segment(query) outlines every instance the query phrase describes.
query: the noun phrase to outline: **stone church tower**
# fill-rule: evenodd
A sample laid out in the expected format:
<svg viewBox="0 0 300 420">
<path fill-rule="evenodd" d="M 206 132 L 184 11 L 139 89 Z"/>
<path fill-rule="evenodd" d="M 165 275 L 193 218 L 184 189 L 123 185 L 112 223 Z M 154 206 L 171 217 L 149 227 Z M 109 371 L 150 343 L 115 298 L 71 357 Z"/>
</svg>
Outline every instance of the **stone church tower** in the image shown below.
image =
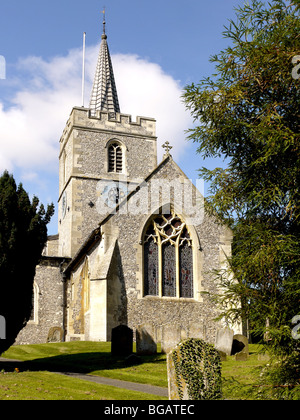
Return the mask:
<svg viewBox="0 0 300 420">
<path fill-rule="evenodd" d="M 59 168 L 58 234 L 49 238 L 44 254 L 36 271 L 34 287 L 34 307 L 31 320 L 18 336 L 17 343 L 77 340 L 110 341 L 112 328 L 124 323 L 135 331 L 142 325 L 155 342 L 164 342 L 167 336 L 178 342 L 184 337 L 201 337 L 213 343 L 219 325 L 213 320 L 219 313 L 205 292 L 217 292 L 217 287 L 213 274 L 216 269 L 226 270 L 226 257 L 231 251 L 231 232 L 203 211 L 203 197 L 173 160 L 168 145 L 162 162 L 157 162 L 156 122 L 153 118 L 139 117 L 133 122 L 130 115 L 121 113 L 104 23 L 99 53 L 89 108 L 73 107 L 60 141 Z"/>
<path fill-rule="evenodd" d="M 130 116 L 120 113 L 119 103 L 117 93 L 104 23 L 103 32 L 89 109 L 81 108 L 73 108 L 60 141 L 59 168 L 59 199 L 58 203 L 59 219 L 59 255 L 73 257 L 88 235 L 92 227 L 96 226 L 99 221 L 99 209 L 101 214 L 105 213 L 104 209 L 100 209 L 96 204 L 104 188 L 112 190 L 110 194 L 117 188 L 115 182 L 124 181 L 123 190 L 127 190 L 127 185 L 137 185 L 157 166 L 155 127 L 155 120 L 151 118 L 139 118 L 133 123 Z"/>
</svg>

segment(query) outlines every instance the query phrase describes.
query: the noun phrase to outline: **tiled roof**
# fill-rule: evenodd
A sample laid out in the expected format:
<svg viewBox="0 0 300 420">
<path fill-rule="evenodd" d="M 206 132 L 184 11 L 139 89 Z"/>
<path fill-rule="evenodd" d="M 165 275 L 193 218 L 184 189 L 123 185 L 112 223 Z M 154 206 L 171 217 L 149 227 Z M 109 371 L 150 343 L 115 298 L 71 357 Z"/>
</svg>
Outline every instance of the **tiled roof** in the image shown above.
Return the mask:
<svg viewBox="0 0 300 420">
<path fill-rule="evenodd" d="M 116 112 L 120 112 L 118 97 L 114 77 L 112 64 L 109 50 L 107 42 L 107 37 L 104 30 L 101 42 L 95 76 L 91 95 L 89 108 L 90 108 L 92 114 L 98 111 Z"/>
</svg>

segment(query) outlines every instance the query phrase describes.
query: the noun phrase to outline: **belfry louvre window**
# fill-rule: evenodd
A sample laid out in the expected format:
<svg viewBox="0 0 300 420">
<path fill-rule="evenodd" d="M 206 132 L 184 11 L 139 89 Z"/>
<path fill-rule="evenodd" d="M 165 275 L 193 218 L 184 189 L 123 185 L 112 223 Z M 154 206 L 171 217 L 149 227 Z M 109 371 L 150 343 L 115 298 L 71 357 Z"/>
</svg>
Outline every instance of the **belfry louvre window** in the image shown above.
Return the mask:
<svg viewBox="0 0 300 420">
<path fill-rule="evenodd" d="M 119 172 L 119 173 L 123 171 L 123 154 L 121 145 L 118 143 L 113 143 L 109 146 L 108 153 L 108 171 L 111 172 Z"/>
<path fill-rule="evenodd" d="M 174 213 L 165 215 L 158 215 L 152 219 L 146 231 L 143 239 L 144 257 L 144 296 L 161 296 L 193 298 L 193 254 L 192 241 L 185 223 Z"/>
</svg>

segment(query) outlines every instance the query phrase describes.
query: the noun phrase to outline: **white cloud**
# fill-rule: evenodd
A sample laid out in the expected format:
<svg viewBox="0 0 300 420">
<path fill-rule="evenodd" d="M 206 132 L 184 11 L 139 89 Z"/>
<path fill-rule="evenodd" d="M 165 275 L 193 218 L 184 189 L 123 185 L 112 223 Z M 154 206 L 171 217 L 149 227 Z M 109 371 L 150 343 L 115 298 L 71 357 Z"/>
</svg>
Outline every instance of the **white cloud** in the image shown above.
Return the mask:
<svg viewBox="0 0 300 420">
<path fill-rule="evenodd" d="M 191 126 L 192 121 L 181 100 L 182 88 L 179 81 L 174 80 L 171 76 L 166 74 L 158 64 L 151 63 L 135 55 L 115 55 L 113 58 L 114 69 L 121 111 L 127 113 L 134 115 L 153 117 L 157 122 L 158 150 L 158 157 L 161 158 L 164 151 L 160 146 L 167 140 L 173 147 L 171 153 L 176 160 L 187 146 L 184 131 Z"/>
<path fill-rule="evenodd" d="M 18 66 L 20 73 L 19 87 L 10 100 L 11 106 L 4 108 L 0 101 L 0 173 L 5 169 L 12 171 L 16 169 L 23 171 L 24 178 L 29 177 L 34 180 L 39 170 L 53 172 L 57 170 L 57 164 L 59 145 L 59 139 L 72 107 L 81 105 L 81 77 L 82 53 L 80 49 L 74 49 L 69 52 L 67 56 L 55 57 L 47 61 L 39 57 L 28 57 L 20 61 Z M 180 83 L 164 73 L 160 66 L 133 55 L 114 55 L 112 58 L 121 111 L 128 114 L 153 117 L 157 119 L 157 133 L 159 146 L 167 140 L 173 145 L 172 154 L 176 160 L 186 147 L 184 131 L 191 125 L 191 119 L 185 110 L 180 98 L 181 92 Z M 99 46 L 86 48 L 86 107 L 88 102 L 95 70 Z M 159 157 L 161 158 L 163 150 L 158 146 Z"/>
</svg>

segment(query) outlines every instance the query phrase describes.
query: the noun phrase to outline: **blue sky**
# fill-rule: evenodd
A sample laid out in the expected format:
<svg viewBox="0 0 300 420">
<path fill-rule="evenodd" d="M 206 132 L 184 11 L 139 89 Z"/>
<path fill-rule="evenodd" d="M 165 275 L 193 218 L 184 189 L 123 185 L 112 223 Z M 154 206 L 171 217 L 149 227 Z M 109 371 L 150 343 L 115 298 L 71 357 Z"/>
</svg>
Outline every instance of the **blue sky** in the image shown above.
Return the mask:
<svg viewBox="0 0 300 420">
<path fill-rule="evenodd" d="M 175 160 L 193 182 L 198 177 L 197 171 L 201 166 L 214 167 L 220 165 L 220 161 L 203 161 L 200 155 L 196 154 L 196 145 L 186 141 L 185 130 L 192 127 L 192 121 L 180 98 L 183 88 L 189 83 L 198 81 L 214 72 L 213 64 L 209 62 L 210 56 L 229 46 L 229 41 L 223 38 L 222 32 L 229 19 L 235 19 L 234 7 L 244 4 L 244 0 L 159 0 L 103 0 L 103 3 L 95 0 L 54 0 L 47 2 L 36 0 L 10 0 L 0 5 L 0 54 L 6 60 L 6 79 L 0 79 L 0 172 L 7 168 L 31 195 L 37 195 L 44 204 L 53 201 L 57 206 L 58 190 L 58 161 L 59 139 L 72 107 L 82 105 L 81 90 L 82 36 L 86 31 L 86 74 L 85 105 L 87 106 L 97 58 L 102 29 L 100 10 L 106 8 L 106 29 L 110 51 L 112 57 L 121 111 L 127 114 L 156 117 L 159 153 L 161 158 L 161 144 L 167 140 L 173 145 L 172 153 Z M 57 233 L 57 218 L 55 215 L 49 227 L 49 234 Z"/>
</svg>

